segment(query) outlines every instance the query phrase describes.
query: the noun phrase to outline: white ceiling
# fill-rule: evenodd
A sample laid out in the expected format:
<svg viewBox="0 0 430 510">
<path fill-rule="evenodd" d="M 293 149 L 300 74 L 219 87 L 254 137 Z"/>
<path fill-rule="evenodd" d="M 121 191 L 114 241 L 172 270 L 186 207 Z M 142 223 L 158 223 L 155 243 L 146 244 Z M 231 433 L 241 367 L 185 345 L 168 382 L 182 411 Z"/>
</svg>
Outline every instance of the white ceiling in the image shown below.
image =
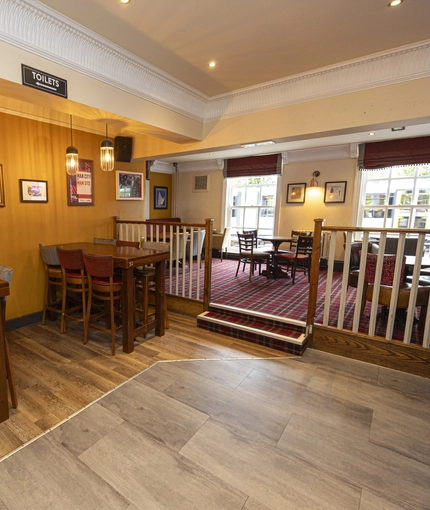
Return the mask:
<svg viewBox="0 0 430 510">
<path fill-rule="evenodd" d="M 423 41 L 429 38 L 430 0 L 406 0 L 397 8 L 388 8 L 388 0 L 158 0 L 133 0 L 127 5 L 120 4 L 118 0 L 41 0 L 48 6 L 141 58 L 191 87 L 210 97 L 323 67 Z M 211 59 L 218 63 L 213 70 L 207 66 Z"/>
<path fill-rule="evenodd" d="M 38 0 L 43 4 L 137 56 L 200 94 L 210 98 L 329 66 L 429 40 L 430 0 L 406 0 L 397 8 L 388 8 L 388 0 L 185 0 L 158 0 L 150 2 L 146 0 L 131 0 L 130 5 L 121 5 L 118 0 Z M 276 152 L 367 141 L 369 137 L 368 132 L 342 133 L 320 139 L 292 141 L 277 140 Z M 274 151 L 273 147 L 244 150 L 235 146 L 221 152 L 164 157 L 163 161 L 178 162 L 234 157 Z M 373 140 L 426 135 L 430 133 L 430 123 L 407 127 L 405 131 L 393 133 L 388 125 L 376 130 Z M 213 59 L 218 65 L 210 69 L 208 64 Z"/>
</svg>

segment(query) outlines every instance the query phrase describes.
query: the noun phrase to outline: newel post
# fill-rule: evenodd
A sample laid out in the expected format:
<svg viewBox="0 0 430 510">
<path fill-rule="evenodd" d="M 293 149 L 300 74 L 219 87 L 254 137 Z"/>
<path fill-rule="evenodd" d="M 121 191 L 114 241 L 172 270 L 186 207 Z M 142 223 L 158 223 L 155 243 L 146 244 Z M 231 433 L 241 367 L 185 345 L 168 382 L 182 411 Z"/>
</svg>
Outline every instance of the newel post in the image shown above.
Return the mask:
<svg viewBox="0 0 430 510">
<path fill-rule="evenodd" d="M 205 231 L 206 229 L 204 248 L 204 258 L 205 262 L 204 267 L 204 285 L 203 308 L 204 312 L 209 310 L 211 286 L 212 262 L 212 240 L 213 226 L 214 220 L 206 217 L 205 222 Z"/>
<path fill-rule="evenodd" d="M 310 284 L 308 302 L 308 308 L 306 326 L 306 331 L 309 341 L 309 347 L 312 347 L 313 334 L 313 330 L 316 308 L 319 274 L 320 259 L 321 251 L 322 229 L 324 219 L 315 219 L 314 222 L 313 245 L 310 278 Z"/>
</svg>

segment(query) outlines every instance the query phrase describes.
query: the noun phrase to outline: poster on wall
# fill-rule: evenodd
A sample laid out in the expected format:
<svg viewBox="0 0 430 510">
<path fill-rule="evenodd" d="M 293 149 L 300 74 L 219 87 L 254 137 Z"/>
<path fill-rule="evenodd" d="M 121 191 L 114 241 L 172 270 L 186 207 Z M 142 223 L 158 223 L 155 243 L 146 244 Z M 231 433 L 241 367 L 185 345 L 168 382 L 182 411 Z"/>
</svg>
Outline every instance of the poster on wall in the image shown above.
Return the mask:
<svg viewBox="0 0 430 510">
<path fill-rule="evenodd" d="M 116 172 L 116 200 L 143 200 L 143 173 L 120 171 L 122 170 Z"/>
<path fill-rule="evenodd" d="M 77 174 L 73 176 L 68 175 L 68 205 L 94 205 L 93 178 L 93 162 L 90 160 L 79 159 L 79 168 Z"/>
</svg>

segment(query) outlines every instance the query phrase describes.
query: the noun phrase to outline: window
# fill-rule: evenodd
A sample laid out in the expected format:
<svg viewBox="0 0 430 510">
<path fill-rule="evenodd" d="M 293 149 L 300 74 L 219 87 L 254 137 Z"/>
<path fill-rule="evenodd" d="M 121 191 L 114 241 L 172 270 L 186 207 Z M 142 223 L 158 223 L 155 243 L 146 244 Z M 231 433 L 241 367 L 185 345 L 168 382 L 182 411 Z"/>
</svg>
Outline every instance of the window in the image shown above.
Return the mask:
<svg viewBox="0 0 430 510">
<path fill-rule="evenodd" d="M 430 164 L 416 165 L 390 167 L 384 169 L 362 172 L 361 194 L 358 213 L 358 226 L 378 229 L 383 228 L 405 228 L 426 229 L 430 228 Z"/>
<path fill-rule="evenodd" d="M 244 230 L 258 229 L 259 235 L 272 235 L 274 232 L 274 227 L 276 203 L 276 198 L 278 175 L 269 175 L 267 176 L 241 177 L 228 179 L 227 188 L 227 226 L 231 226 L 231 244 L 233 248 L 237 245 L 237 232 L 241 233 Z"/>
</svg>

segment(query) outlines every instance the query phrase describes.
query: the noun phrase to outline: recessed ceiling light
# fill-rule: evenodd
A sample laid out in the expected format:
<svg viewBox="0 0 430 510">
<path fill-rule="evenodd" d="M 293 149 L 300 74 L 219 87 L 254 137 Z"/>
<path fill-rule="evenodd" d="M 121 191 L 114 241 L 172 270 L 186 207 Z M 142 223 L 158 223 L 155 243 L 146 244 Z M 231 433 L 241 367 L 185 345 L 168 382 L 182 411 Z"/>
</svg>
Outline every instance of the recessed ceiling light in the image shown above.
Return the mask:
<svg viewBox="0 0 430 510">
<path fill-rule="evenodd" d="M 373 136 L 376 134 L 373 132 L 369 132 L 368 134 L 369 136 Z"/>
<path fill-rule="evenodd" d="M 212 61 L 209 63 L 209 67 L 213 67 L 212 68 L 216 66 L 216 62 Z"/>
<path fill-rule="evenodd" d="M 129 4 L 131 0 L 120 0 L 118 1 L 122 4 Z"/>
<path fill-rule="evenodd" d="M 399 5 L 404 1 L 402 0 L 393 0 L 387 5 L 390 7 L 394 7 Z"/>
</svg>

